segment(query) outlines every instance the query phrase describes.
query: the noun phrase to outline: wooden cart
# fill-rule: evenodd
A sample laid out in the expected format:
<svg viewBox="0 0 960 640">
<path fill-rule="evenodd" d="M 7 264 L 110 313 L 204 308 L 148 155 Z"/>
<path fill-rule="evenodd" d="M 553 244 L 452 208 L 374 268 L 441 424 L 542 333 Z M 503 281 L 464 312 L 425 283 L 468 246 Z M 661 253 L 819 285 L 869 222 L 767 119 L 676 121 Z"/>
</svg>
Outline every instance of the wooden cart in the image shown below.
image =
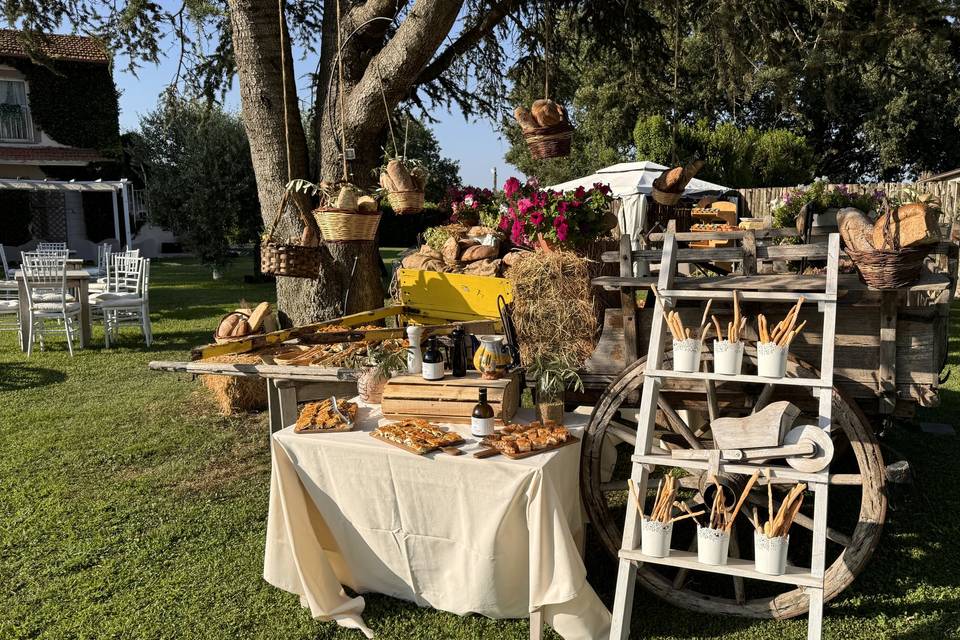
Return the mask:
<svg viewBox="0 0 960 640">
<path fill-rule="evenodd" d="M 946 242 L 935 247 L 922 278 L 909 288 L 890 291 L 871 290 L 853 273 L 840 273 L 836 327 L 833 401 L 835 457 L 829 475 L 831 498 L 827 522 L 826 568 L 823 597 L 827 601 L 844 589 L 864 567 L 878 543 L 887 508 L 886 487 L 891 471 L 885 465 L 874 427 L 877 422 L 911 414 L 917 406 L 935 406 L 947 353 L 949 308 L 957 282 L 957 246 Z M 580 482 L 585 506 L 604 545 L 615 558 L 621 546 L 629 462 L 636 440 L 635 413 L 645 374 L 646 341 L 652 323 L 651 266 L 659 264 L 662 251 L 655 246 L 634 252 L 625 237 L 618 252 L 604 254 L 603 261 L 619 263 L 621 275 L 595 278 L 594 285 L 620 292 L 621 308 L 607 311 L 600 343 L 585 367 L 584 380 L 594 393 L 595 410 L 584 439 Z M 805 258 L 815 264 L 826 257 L 826 244 L 773 244 L 775 238 L 794 234 L 786 230 L 762 231 L 674 234 L 680 242 L 705 239 L 732 240 L 736 246 L 707 249 L 679 248 L 677 262 L 709 267 L 720 262 L 735 263 L 735 271 L 727 275 L 680 278 L 684 290 L 823 291 L 823 275 L 769 274 L 771 265 Z M 807 612 L 810 599 L 801 587 L 760 585 L 737 576 L 719 576 L 643 564 L 636 575 L 641 585 L 669 602 L 692 610 L 757 617 L 788 618 Z M 656 440 L 662 448 L 713 448 L 708 418 L 719 415 L 743 415 L 772 399 L 773 384 L 716 383 L 705 380 L 668 380 L 658 402 Z M 808 363 L 820 361 L 821 316 L 815 303 L 808 303 L 800 319 L 809 321 L 802 337 L 792 344 L 790 368 L 798 377 L 817 378 L 816 368 Z M 788 304 L 753 300 L 742 305 L 749 318 L 747 342 L 755 340 L 753 320 L 759 312 L 769 317 L 783 317 Z M 810 512 L 798 516 L 790 553 L 799 557 L 810 549 L 814 518 Z M 816 391 L 799 387 L 777 388 L 775 399 L 790 399 L 809 415 L 816 416 Z M 703 500 L 703 474 L 687 474 L 680 480 L 690 501 Z M 679 307 L 685 326 L 698 326 L 705 299 Z M 746 538 L 731 541 L 731 557 L 751 545 Z M 738 479 L 721 475 L 721 482 L 737 491 Z M 714 312 L 726 323 L 724 304 L 714 305 Z M 765 502 L 765 487 L 756 495 L 749 499 Z M 649 237 L 653 245 L 664 240 L 661 234 Z M 748 347 L 746 361 L 755 357 Z"/>
<path fill-rule="evenodd" d="M 247 376 L 266 380 L 271 432 L 281 429 L 296 421 L 298 403 L 337 396 L 351 397 L 357 394 L 356 381 L 360 371 L 352 368 L 261 364 L 231 364 L 208 361 L 212 357 L 230 354 L 255 353 L 261 349 L 292 342 L 311 344 L 350 342 L 372 342 L 406 337 L 405 327 L 410 324 L 425 325 L 423 336 L 448 334 L 458 325 L 473 334 L 502 333 L 497 300 L 502 296 L 507 303 L 512 302 L 512 289 L 505 279 L 404 269 L 397 271 L 400 303 L 318 323 L 251 337 L 222 344 L 211 344 L 196 348 L 191 353 L 192 361 L 154 361 L 149 363 L 150 369 L 199 375 Z M 328 331 L 334 325 L 345 327 L 343 331 Z M 379 328 L 364 328 L 373 325 Z"/>
</svg>

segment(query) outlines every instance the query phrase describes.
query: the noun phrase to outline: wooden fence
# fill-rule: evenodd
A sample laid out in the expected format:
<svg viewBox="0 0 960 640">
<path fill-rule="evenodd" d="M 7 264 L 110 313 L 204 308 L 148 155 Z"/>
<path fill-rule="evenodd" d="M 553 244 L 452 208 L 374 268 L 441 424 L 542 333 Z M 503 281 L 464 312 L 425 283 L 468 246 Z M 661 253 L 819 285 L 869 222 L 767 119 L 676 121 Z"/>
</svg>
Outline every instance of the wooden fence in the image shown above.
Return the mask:
<svg viewBox="0 0 960 640">
<path fill-rule="evenodd" d="M 927 182 L 925 183 L 880 183 L 848 184 L 842 185 L 851 192 L 870 193 L 877 191 L 881 191 L 891 197 L 898 196 L 905 187 L 911 187 L 920 192 L 927 192 L 936 195 L 940 200 L 943 213 L 943 222 L 950 222 L 960 217 L 960 182 Z M 743 196 L 746 207 L 745 213 L 740 215 L 750 215 L 754 217 L 763 217 L 770 214 L 771 201 L 780 199 L 788 187 L 768 187 L 764 188 L 744 189 L 738 192 Z"/>
</svg>

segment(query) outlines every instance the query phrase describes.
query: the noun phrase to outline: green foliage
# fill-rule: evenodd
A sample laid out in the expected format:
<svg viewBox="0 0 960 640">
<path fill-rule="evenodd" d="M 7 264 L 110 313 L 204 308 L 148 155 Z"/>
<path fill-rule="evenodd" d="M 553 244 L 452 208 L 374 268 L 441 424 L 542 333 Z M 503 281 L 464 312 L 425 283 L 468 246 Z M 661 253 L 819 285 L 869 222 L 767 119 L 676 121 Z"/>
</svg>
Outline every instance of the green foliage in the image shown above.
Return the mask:
<svg viewBox="0 0 960 640">
<path fill-rule="evenodd" d="M 808 181 L 812 177 L 813 151 L 802 138 L 783 129 L 760 132 L 752 127 L 741 129 L 727 122 L 712 128 L 704 118 L 691 125 L 681 124 L 676 129 L 676 154 L 673 143 L 674 133 L 663 116 L 651 116 L 638 119 L 634 131 L 637 160 L 649 160 L 668 165 L 675 164 L 674 156 L 683 160 L 697 155 L 707 162 L 698 177 L 734 188 L 744 188 L 764 186 L 786 186 Z"/>
<path fill-rule="evenodd" d="M 571 389 L 578 392 L 583 392 L 584 388 L 582 380 L 578 372 L 575 361 L 571 358 L 558 355 L 537 357 L 530 365 L 527 370 L 529 376 L 537 380 L 538 398 L 544 401 L 562 398 L 565 389 Z"/>
<path fill-rule="evenodd" d="M 260 210 L 248 142 L 239 118 L 217 107 L 186 100 L 172 99 L 141 119 L 139 135 L 135 136 L 131 151 L 134 165 L 142 170 L 152 221 L 171 230 L 206 264 L 221 265 L 225 262 L 231 244 L 249 242 L 256 238 L 261 225 Z"/>
<path fill-rule="evenodd" d="M 368 355 L 364 366 L 374 369 L 380 378 L 389 378 L 396 374 L 407 372 L 407 358 L 410 348 L 397 348 L 395 344 L 382 343 L 368 347 Z"/>
<path fill-rule="evenodd" d="M 20 59 L 0 59 L 0 62 L 14 66 L 24 75 L 29 87 L 29 103 L 32 119 L 46 134 L 59 143 L 70 146 L 95 149 L 107 158 L 118 159 L 120 155 L 119 113 L 118 96 L 109 65 L 51 60 L 46 67 Z"/>
<path fill-rule="evenodd" d="M 811 185 L 802 186 L 786 191 L 783 197 L 771 203 L 771 214 L 774 228 L 793 227 L 802 208 L 808 205 L 813 206 L 815 213 L 834 208 L 854 207 L 868 214 L 877 210 L 881 193 L 867 194 L 849 192 L 843 185 L 831 185 L 826 177 L 816 178 Z"/>
</svg>

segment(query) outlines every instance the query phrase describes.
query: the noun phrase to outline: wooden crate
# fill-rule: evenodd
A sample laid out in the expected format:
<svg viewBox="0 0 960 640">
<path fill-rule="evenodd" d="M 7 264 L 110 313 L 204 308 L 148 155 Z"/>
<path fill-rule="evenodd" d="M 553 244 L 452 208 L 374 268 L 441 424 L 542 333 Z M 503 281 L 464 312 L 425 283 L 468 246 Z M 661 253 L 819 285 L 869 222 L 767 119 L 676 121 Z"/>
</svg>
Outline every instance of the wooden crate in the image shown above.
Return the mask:
<svg viewBox="0 0 960 640">
<path fill-rule="evenodd" d="M 488 403 L 494 408 L 497 426 L 508 423 L 515 414 L 519 405 L 521 390 L 518 376 L 514 374 L 498 380 L 483 380 L 477 372 L 469 370 L 466 378 L 448 377 L 439 381 L 428 381 L 417 375 L 407 375 L 391 378 L 386 385 L 381 406 L 384 416 L 389 419 L 420 418 L 436 422 L 455 423 L 469 423 L 472 411 L 478 400 L 479 388 L 487 388 Z"/>
</svg>

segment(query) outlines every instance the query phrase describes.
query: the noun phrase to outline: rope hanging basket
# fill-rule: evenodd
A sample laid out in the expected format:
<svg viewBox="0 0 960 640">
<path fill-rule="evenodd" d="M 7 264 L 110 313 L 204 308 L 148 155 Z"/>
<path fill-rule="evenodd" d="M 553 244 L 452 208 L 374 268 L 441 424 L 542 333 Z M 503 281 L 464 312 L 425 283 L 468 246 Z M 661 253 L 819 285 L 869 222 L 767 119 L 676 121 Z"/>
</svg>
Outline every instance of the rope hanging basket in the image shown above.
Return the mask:
<svg viewBox="0 0 960 640">
<path fill-rule="evenodd" d="M 369 241 L 374 240 L 381 216 L 379 211 L 370 213 L 358 212 L 353 210 L 322 207 L 314 210 L 313 214 L 319 227 L 324 241 L 329 242 L 346 242 Z"/>
<path fill-rule="evenodd" d="M 275 276 L 294 277 L 317 279 L 321 268 L 321 248 L 274 241 L 273 236 L 277 225 L 286 208 L 289 194 L 285 191 L 278 212 L 266 235 L 265 239 L 260 248 L 261 262 L 261 271 L 266 274 Z"/>
<path fill-rule="evenodd" d="M 392 191 L 387 193 L 387 199 L 390 206 L 396 214 L 401 215 L 416 214 L 423 210 L 425 199 L 425 195 L 423 191 L 410 190 L 412 191 Z"/>
<path fill-rule="evenodd" d="M 665 206 L 673 206 L 679 203 L 684 193 L 677 193 L 665 192 L 653 186 L 651 194 L 655 202 Z"/>
<path fill-rule="evenodd" d="M 566 157 L 570 155 L 571 146 L 574 128 L 565 120 L 554 126 L 540 127 L 524 131 L 523 135 L 530 151 L 531 157 L 538 160 L 543 159 Z"/>
</svg>

